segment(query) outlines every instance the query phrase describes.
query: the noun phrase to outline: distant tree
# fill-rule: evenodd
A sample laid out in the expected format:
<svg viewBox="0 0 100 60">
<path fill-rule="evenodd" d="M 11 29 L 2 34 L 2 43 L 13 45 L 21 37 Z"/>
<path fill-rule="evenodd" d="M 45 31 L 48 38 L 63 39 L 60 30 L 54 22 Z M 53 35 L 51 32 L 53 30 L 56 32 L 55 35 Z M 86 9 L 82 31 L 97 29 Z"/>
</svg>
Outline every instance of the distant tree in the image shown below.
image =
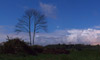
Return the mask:
<svg viewBox="0 0 100 60">
<path fill-rule="evenodd" d="M 28 32 L 29 34 L 30 44 L 31 46 L 31 42 L 32 38 L 30 37 L 32 37 L 31 32 L 33 32 L 33 43 L 34 45 L 35 34 L 38 30 L 42 29 L 46 31 L 47 31 L 47 24 L 46 26 L 47 22 L 45 19 L 45 15 L 34 9 L 30 9 L 26 11 L 25 10 L 25 14 L 21 19 L 17 20 L 20 22 L 17 23 L 15 31 L 18 33 L 21 32 Z M 33 29 L 33 30 L 32 31 L 32 29 Z"/>
</svg>

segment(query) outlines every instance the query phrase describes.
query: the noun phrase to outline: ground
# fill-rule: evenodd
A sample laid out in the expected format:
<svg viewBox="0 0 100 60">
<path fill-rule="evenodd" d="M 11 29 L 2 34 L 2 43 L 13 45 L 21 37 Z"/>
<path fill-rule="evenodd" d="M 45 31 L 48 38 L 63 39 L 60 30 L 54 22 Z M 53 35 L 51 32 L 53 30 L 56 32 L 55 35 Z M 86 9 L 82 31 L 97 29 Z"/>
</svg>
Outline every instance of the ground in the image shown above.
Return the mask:
<svg viewBox="0 0 100 60">
<path fill-rule="evenodd" d="M 53 54 L 40 54 L 37 56 L 30 56 L 28 55 L 29 56 L 25 56 L 11 55 L 5 55 L 1 54 L 0 56 L 0 60 L 100 60 L 100 51 L 98 50 L 88 50 L 78 51 L 72 50 L 70 54 L 66 55 L 67 54 L 61 54 L 57 55 Z"/>
</svg>

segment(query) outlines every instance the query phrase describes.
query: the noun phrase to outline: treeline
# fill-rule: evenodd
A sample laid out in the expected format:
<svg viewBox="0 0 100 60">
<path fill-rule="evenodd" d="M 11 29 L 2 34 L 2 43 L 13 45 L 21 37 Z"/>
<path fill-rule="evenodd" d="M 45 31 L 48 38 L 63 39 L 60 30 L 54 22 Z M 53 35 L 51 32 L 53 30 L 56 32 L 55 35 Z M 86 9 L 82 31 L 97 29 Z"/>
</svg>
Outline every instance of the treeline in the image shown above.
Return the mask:
<svg viewBox="0 0 100 60">
<path fill-rule="evenodd" d="M 13 38 L 9 39 L 9 37 L 6 42 L 2 42 L 4 43 L 0 45 L 0 54 L 9 54 L 20 55 L 24 56 L 29 55 L 35 55 L 35 56 L 41 53 L 44 54 L 69 54 L 70 53 L 69 50 L 65 49 L 59 49 L 55 47 L 55 49 L 53 48 L 48 47 L 50 46 L 44 46 L 34 45 L 30 45 L 26 42 L 23 42 L 25 41 L 19 38 Z"/>
<path fill-rule="evenodd" d="M 44 47 L 48 48 L 61 49 L 69 49 L 80 50 L 89 49 L 93 50 L 100 49 L 100 45 L 91 45 L 79 44 L 67 44 L 69 45 L 63 44 L 57 44 L 53 45 L 48 45 Z"/>
<path fill-rule="evenodd" d="M 24 42 L 24 40 L 17 38 L 11 38 L 13 39 L 8 39 L 7 41 L 0 45 L 0 54 L 12 54 L 25 56 L 28 55 L 37 55 L 41 53 L 44 54 L 70 54 L 70 52 L 74 50 L 74 51 L 78 50 L 76 51 L 89 50 L 100 50 L 100 45 L 94 45 L 96 46 L 91 45 L 77 44 L 71 44 L 67 45 L 65 44 L 61 44 L 49 45 L 45 46 L 33 45 L 34 46 L 27 44 L 29 43 Z"/>
</svg>

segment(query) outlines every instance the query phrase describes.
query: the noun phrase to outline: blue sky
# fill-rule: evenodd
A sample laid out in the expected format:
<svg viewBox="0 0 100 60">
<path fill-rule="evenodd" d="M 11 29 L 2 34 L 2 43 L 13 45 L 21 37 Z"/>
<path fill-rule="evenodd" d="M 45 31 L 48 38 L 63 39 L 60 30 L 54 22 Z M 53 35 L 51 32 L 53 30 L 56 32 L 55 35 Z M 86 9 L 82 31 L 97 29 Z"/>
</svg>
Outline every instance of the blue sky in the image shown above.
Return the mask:
<svg viewBox="0 0 100 60">
<path fill-rule="evenodd" d="M 0 25 L 6 25 L 13 26 L 18 22 L 17 19 L 21 17 L 24 13 L 24 11 L 30 8 L 34 8 L 38 10 L 43 12 L 43 10 L 41 8 L 40 3 L 50 6 L 51 6 L 51 10 L 53 9 L 53 11 L 51 11 L 53 13 L 50 15 L 55 15 L 55 18 L 47 16 L 48 24 L 48 30 L 51 32 L 56 30 L 57 29 L 71 29 L 75 28 L 78 29 L 82 29 L 89 28 L 95 26 L 99 26 L 100 24 L 100 7 L 99 7 L 100 5 L 99 0 L 0 0 Z"/>
<path fill-rule="evenodd" d="M 55 35 L 56 33 L 60 36 L 67 35 L 68 31 L 70 34 L 70 37 L 71 39 L 77 35 L 78 37 L 78 34 L 84 35 L 84 30 L 87 34 L 88 32 L 89 37 L 91 37 L 90 34 L 91 36 L 90 32 L 93 31 L 97 36 L 99 32 L 98 32 L 100 28 L 100 0 L 0 0 L 0 32 L 8 32 L 13 33 L 14 29 L 14 27 L 17 23 L 18 21 L 18 17 L 19 19 L 22 15 L 23 16 L 25 10 L 32 8 L 36 9 L 42 12 L 47 16 L 48 26 L 48 31 L 53 34 Z M 67 31 L 66 32 L 66 34 L 60 32 L 64 31 L 63 32 Z M 79 33 L 78 31 L 83 31 L 83 33 L 81 32 Z M 49 36 L 51 36 L 51 34 L 46 34 Z M 69 31 L 70 29 L 71 31 L 70 33 Z M 97 39 L 92 38 L 95 40 Z M 61 34 L 58 34 L 59 33 Z"/>
</svg>

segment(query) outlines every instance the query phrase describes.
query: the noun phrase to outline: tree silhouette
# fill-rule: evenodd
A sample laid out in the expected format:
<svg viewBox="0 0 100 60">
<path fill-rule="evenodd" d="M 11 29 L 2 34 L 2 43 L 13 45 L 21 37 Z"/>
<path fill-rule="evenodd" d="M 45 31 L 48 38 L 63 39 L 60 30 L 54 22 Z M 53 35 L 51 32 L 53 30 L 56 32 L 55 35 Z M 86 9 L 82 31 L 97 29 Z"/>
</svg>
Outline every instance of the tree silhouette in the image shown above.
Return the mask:
<svg viewBox="0 0 100 60">
<path fill-rule="evenodd" d="M 47 21 L 44 19 L 46 18 L 44 14 L 42 14 L 38 11 L 34 11 L 33 14 L 34 18 L 33 22 L 34 20 L 34 25 L 33 38 L 33 43 L 34 45 L 35 33 L 37 32 L 41 29 L 45 31 L 47 31 Z"/>
<path fill-rule="evenodd" d="M 34 44 L 35 36 L 36 32 L 37 32 L 41 29 L 45 31 L 47 31 L 47 21 L 44 19 L 46 18 L 45 15 L 34 9 L 30 9 L 25 11 L 25 15 L 20 19 L 18 21 L 20 22 L 17 23 L 15 31 L 18 33 L 21 32 L 28 32 L 29 34 L 30 44 L 31 46 L 31 42 L 32 38 L 30 37 L 32 37 L 31 32 L 33 32 L 33 46 Z"/>
</svg>

